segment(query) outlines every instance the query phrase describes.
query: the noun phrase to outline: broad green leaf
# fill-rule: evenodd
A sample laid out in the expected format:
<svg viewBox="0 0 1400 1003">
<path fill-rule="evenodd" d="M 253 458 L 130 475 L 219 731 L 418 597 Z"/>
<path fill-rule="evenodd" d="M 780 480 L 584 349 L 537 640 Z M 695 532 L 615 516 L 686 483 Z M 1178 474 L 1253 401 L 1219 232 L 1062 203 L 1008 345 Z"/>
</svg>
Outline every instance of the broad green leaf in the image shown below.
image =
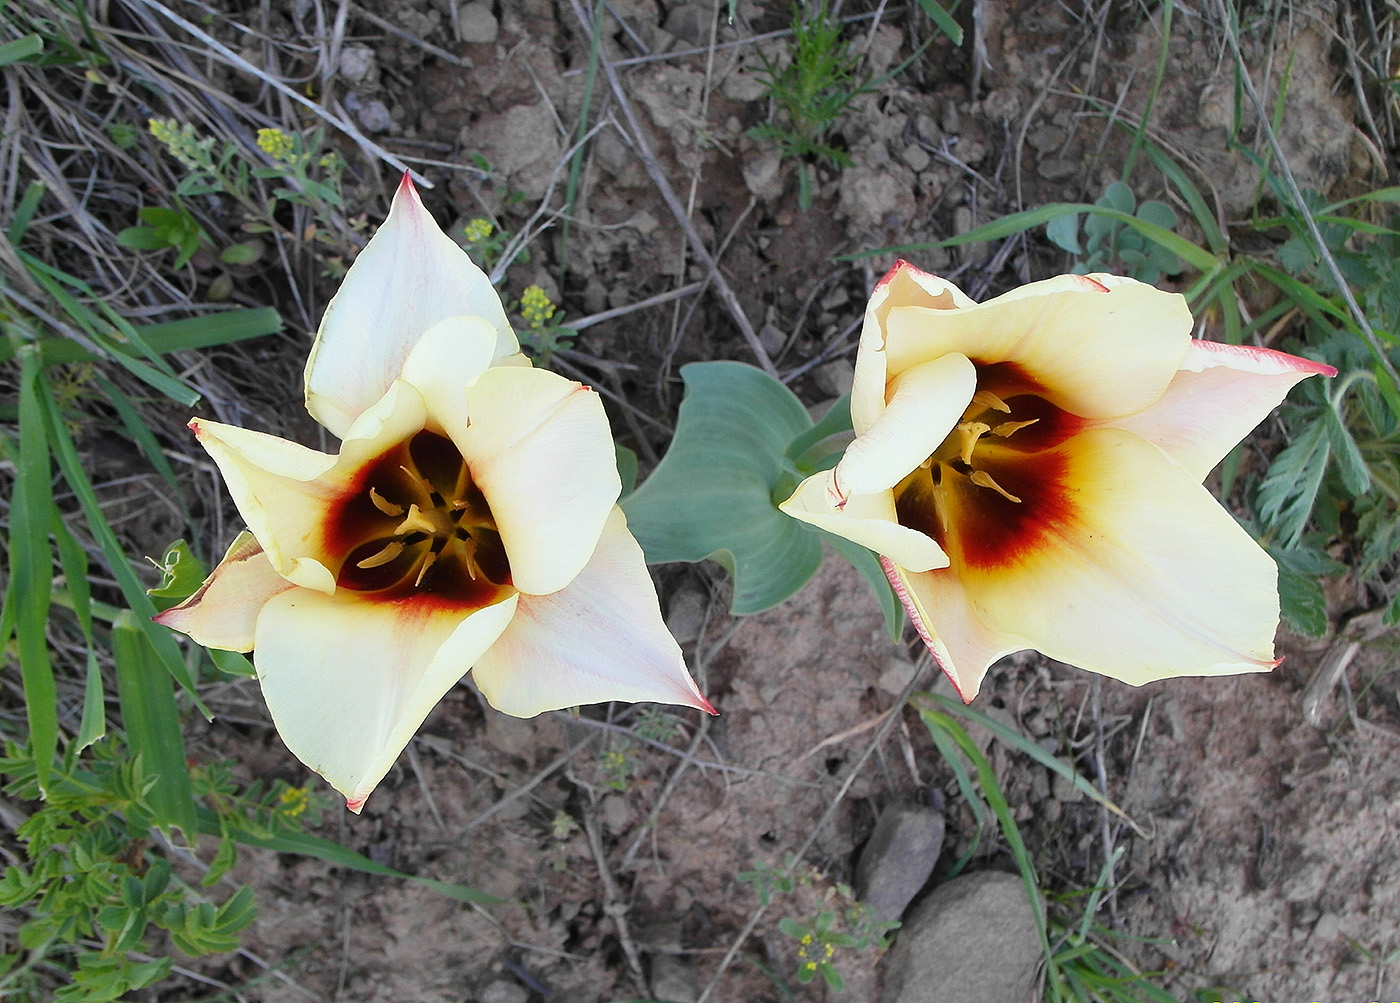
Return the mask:
<svg viewBox="0 0 1400 1003">
<path fill-rule="evenodd" d="M 20 347 L 19 404 L 19 428 L 16 469 L 9 523 L 10 573 L 7 601 L 12 598 L 31 749 L 41 790 L 47 787 L 57 749 L 57 692 L 47 641 L 47 624 L 52 594 L 53 556 L 49 546 L 50 522 L 55 517 L 49 440 L 43 410 L 47 388 L 41 376 L 39 350 L 31 344 Z"/>
<path fill-rule="evenodd" d="M 625 497 L 629 495 L 635 490 L 638 473 L 638 461 L 637 454 L 629 448 L 621 445 L 615 445 L 616 462 L 622 487 L 620 497 Z"/>
<path fill-rule="evenodd" d="M 725 361 L 691 364 L 681 369 L 687 392 L 679 412 L 675 436 L 662 462 L 636 491 L 621 502 L 630 527 L 651 563 L 715 559 L 734 575 L 733 613 L 755 613 L 780 603 L 801 588 L 821 564 L 822 549 L 818 538 L 776 508 L 775 491 L 787 496 L 796 484 L 781 464 L 789 443 L 813 424 L 799 401 L 783 384 L 750 365 Z"/>
<path fill-rule="evenodd" d="M 154 588 L 147 590 L 147 594 L 154 598 L 178 603 L 192 595 L 202 584 L 207 574 L 204 564 L 191 552 L 187 543 L 182 539 L 171 544 L 163 556 L 158 567 L 162 574 L 162 582 Z"/>
<path fill-rule="evenodd" d="M 165 669 L 129 610 L 113 624 L 111 636 L 122 722 L 133 756 L 140 755 L 144 770 L 156 778 L 147 795 L 156 823 L 161 826 L 179 828 L 187 840 L 193 840 L 198 832 L 196 809 L 189 777 L 184 742 L 170 674 Z"/>
<path fill-rule="evenodd" d="M 1072 254 L 1079 256 L 1084 254 L 1079 238 L 1080 220 L 1078 213 L 1056 217 L 1046 224 L 1046 237 L 1055 245 Z"/>
<path fill-rule="evenodd" d="M 1278 578 L 1279 597 L 1282 617 L 1289 628 L 1297 633 L 1312 637 L 1324 637 L 1329 627 L 1324 591 L 1316 578 L 1280 567 Z"/>
<path fill-rule="evenodd" d="M 0 67 L 29 59 L 43 52 L 44 46 L 42 37 L 37 34 L 29 34 L 0 46 Z"/>
<path fill-rule="evenodd" d="M 804 476 L 812 471 L 812 464 L 821 458 L 807 455 L 813 448 L 836 435 L 852 430 L 850 411 L 850 395 L 846 394 L 835 401 L 819 421 L 806 431 L 795 437 L 787 447 L 784 454 L 794 465 L 797 472 Z"/>
</svg>

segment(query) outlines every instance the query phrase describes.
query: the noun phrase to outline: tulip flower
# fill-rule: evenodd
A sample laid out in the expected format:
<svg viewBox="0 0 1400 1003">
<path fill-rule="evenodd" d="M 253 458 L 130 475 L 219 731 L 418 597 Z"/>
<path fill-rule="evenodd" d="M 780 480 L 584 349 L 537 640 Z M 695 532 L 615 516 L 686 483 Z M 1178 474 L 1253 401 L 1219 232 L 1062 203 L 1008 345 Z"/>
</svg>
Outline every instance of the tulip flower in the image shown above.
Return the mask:
<svg viewBox="0 0 1400 1003">
<path fill-rule="evenodd" d="M 198 419 L 189 424 L 218 466 L 248 528 L 193 597 L 156 618 L 209 647 L 252 652 L 257 676 L 278 732 L 294 755 L 338 789 L 356 813 L 433 707 L 467 672 L 492 706 L 513 716 L 608 700 L 671 702 L 714 712 L 687 673 L 679 648 L 665 628 L 643 556 L 615 502 L 621 490 L 609 424 L 595 391 L 528 363 L 487 278 L 436 225 L 405 175 L 386 221 L 356 259 L 324 316 L 306 370 L 306 404 L 313 417 L 342 440 L 338 454 L 325 453 L 255 431 Z"/>
<path fill-rule="evenodd" d="M 876 551 L 915 628 L 965 701 L 974 698 L 989 665 L 1008 653 L 1028 649 L 1134 684 L 1170 677 L 1270 670 L 1279 612 L 1276 565 L 1201 484 L 1208 472 L 1303 378 L 1335 369 L 1284 353 L 1192 340 L 1192 318 L 1182 297 L 1122 277 L 1069 275 L 1031 284 L 979 305 L 950 283 L 900 262 L 877 286 L 868 304 L 857 357 L 850 412 L 856 437 L 834 469 L 807 478 L 780 508 L 788 514 Z"/>
</svg>

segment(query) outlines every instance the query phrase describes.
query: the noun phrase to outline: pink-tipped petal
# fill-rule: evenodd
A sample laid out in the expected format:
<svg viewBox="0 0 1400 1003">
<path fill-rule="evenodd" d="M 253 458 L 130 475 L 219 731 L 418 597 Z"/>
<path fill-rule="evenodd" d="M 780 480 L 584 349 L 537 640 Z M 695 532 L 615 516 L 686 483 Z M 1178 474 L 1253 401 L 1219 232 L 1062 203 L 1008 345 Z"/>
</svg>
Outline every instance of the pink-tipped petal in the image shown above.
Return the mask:
<svg viewBox="0 0 1400 1003">
<path fill-rule="evenodd" d="M 181 603 L 155 616 L 154 621 L 186 634 L 205 647 L 245 652 L 253 649 L 257 617 L 271 598 L 296 586 L 276 573 L 253 535 L 245 531 L 236 538 L 224 557 L 197 591 Z"/>
<path fill-rule="evenodd" d="M 413 388 L 400 381 L 349 428 L 339 456 L 322 453 L 264 433 L 203 420 L 190 422 L 200 441 L 218 465 L 240 514 L 265 551 L 274 571 L 295 584 L 327 593 L 335 591 L 333 570 L 344 555 L 328 548 L 327 514 L 348 489 L 366 462 L 423 427 L 426 415 L 421 397 Z"/>
<path fill-rule="evenodd" d="M 805 479 L 790 498 L 779 505 L 780 510 L 789 516 L 856 543 L 879 554 L 888 556 L 904 567 L 921 571 L 948 566 L 948 557 L 935 541 L 924 533 L 898 524 L 893 495 L 889 490 L 868 495 L 848 495 L 839 490 L 833 471 L 823 471 Z"/>
<path fill-rule="evenodd" d="M 405 173 L 386 220 L 351 265 L 338 292 L 326 309 L 305 371 L 306 405 L 315 419 L 342 438 L 356 419 L 378 401 L 403 371 L 404 363 L 420 337 L 437 323 L 450 317 L 471 316 L 482 318 L 496 333 L 494 356 L 504 358 L 520 351 L 498 296 L 487 277 L 438 226 Z"/>
<path fill-rule="evenodd" d="M 342 589 L 332 596 L 297 588 L 270 599 L 258 619 L 254 660 L 263 693 L 280 736 L 294 755 L 344 795 L 355 812 L 391 767 L 429 712 L 505 629 L 515 611 L 516 597 L 467 615 L 427 594 L 396 601 L 380 601 Z"/>
<path fill-rule="evenodd" d="M 946 493 L 950 573 L 965 591 L 969 608 L 959 615 L 974 616 L 993 631 L 1021 637 L 1048 656 L 1137 685 L 1159 678 L 1268 670 L 1274 665 L 1273 642 L 1279 615 L 1275 564 L 1193 476 L 1141 438 L 1116 428 L 1084 431 L 1037 458 L 1036 467 L 1019 480 L 1012 464 L 989 454 L 982 468 L 1022 499 L 1016 505 L 974 485 Z M 932 630 L 946 641 L 957 628 L 943 621 L 951 606 L 929 604 L 925 611 Z"/>
<path fill-rule="evenodd" d="M 549 710 L 613 700 L 672 703 L 716 713 L 696 687 L 687 670 L 680 650 L 662 621 L 654 587 L 647 572 L 642 551 L 627 529 L 622 510 L 615 507 L 609 516 L 596 550 L 584 568 L 566 588 L 547 596 L 520 595 L 516 615 L 498 641 L 474 665 L 471 678 L 494 708 L 512 716 L 529 717 Z"/>
<path fill-rule="evenodd" d="M 1265 349 L 1233 346 L 1207 341 L 1193 341 L 1180 369 L 1162 397 L 1151 406 L 1135 414 L 1102 422 L 1104 426 L 1125 429 L 1158 446 L 1199 480 L 1204 478 L 1215 465 L 1280 403 L 1295 384 L 1312 375 L 1335 376 L 1336 369 L 1314 361 Z"/>
<path fill-rule="evenodd" d="M 890 377 L 951 352 L 965 355 L 980 367 L 998 367 L 979 373 L 979 379 L 997 382 L 996 393 L 1034 392 L 1071 414 L 1087 418 L 1111 418 L 1140 411 L 1163 396 L 1189 347 L 1192 318 L 1183 298 L 1125 278 L 1106 284 L 1088 276 L 1061 276 L 1024 286 L 988 302 L 955 310 L 931 309 L 919 306 L 891 307 L 886 322 L 886 363 Z"/>
</svg>

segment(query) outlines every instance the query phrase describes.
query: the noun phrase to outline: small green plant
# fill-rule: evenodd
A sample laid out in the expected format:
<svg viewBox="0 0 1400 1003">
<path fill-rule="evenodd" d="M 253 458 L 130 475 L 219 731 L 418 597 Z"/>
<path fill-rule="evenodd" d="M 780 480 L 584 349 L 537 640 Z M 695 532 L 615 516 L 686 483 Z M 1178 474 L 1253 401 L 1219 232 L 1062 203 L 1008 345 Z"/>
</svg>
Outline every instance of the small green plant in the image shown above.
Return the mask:
<svg viewBox="0 0 1400 1003">
<path fill-rule="evenodd" d="M 1091 213 L 1081 220 L 1084 240 L 1080 243 L 1081 215 L 1074 214 L 1057 217 L 1047 224 L 1046 235 L 1053 243 L 1081 259 L 1072 270 L 1080 274 L 1108 272 L 1126 275 L 1153 285 L 1164 275 L 1177 275 L 1183 267 L 1179 257 L 1141 232 L 1130 228 L 1113 216 Z M 1132 189 L 1122 181 L 1114 181 L 1094 204 L 1098 207 L 1128 215 L 1167 231 L 1173 231 L 1178 223 L 1176 213 L 1162 201 L 1148 200 L 1138 205 Z"/>
<path fill-rule="evenodd" d="M 510 233 L 499 229 L 488 219 L 478 217 L 470 220 L 462 231 L 463 238 L 467 251 L 482 270 L 489 273 L 501 255 L 510 239 Z"/>
<path fill-rule="evenodd" d="M 121 246 L 137 250 L 154 251 L 175 248 L 178 252 L 175 263 L 175 268 L 183 268 L 201 247 L 209 243 L 209 239 L 194 215 L 182 207 L 172 209 L 159 206 L 149 206 L 139 210 L 138 216 L 143 225 L 130 227 L 118 233 L 116 239 Z"/>
<path fill-rule="evenodd" d="M 805 8 L 795 3 L 792 9 L 792 35 L 786 64 L 763 57 L 763 76 L 770 96 L 779 111 L 781 121 L 755 127 L 749 132 L 754 138 L 774 142 L 783 156 L 801 160 L 799 172 L 799 202 L 804 209 L 811 205 L 812 162 L 825 162 L 837 168 L 851 166 L 851 158 L 845 151 L 827 142 L 827 137 L 851 102 L 868 88 L 868 82 L 858 76 L 859 58 L 844 37 L 841 22 L 829 11 L 826 0 Z"/>
<path fill-rule="evenodd" d="M 784 917 L 779 920 L 779 929 L 797 942 L 798 968 L 794 978 L 801 984 L 811 983 L 819 974 L 832 991 L 841 992 L 846 987 L 837 965 L 838 951 L 860 952 L 872 948 L 883 950 L 888 947 L 888 934 L 901 925 L 896 921 L 877 921 L 855 897 L 850 886 L 841 882 L 829 882 L 815 869 L 799 867 L 795 855 L 788 853 L 780 870 L 760 861 L 755 869 L 737 874 L 737 881 L 752 885 L 764 907 L 800 887 L 824 886 L 819 910 L 808 918 Z"/>
<path fill-rule="evenodd" d="M 598 770 L 603 786 L 619 791 L 626 791 L 635 765 L 630 742 L 624 739 L 623 743 L 605 750 L 598 760 Z"/>
<path fill-rule="evenodd" d="M 520 300 L 513 311 L 518 313 L 525 325 L 518 334 L 522 344 L 541 365 L 547 365 L 550 358 L 555 352 L 571 348 L 577 332 L 561 324 L 564 316 L 541 287 L 532 284 L 524 289 Z"/>
<path fill-rule="evenodd" d="M 169 118 L 150 118 L 148 131 L 188 173 L 176 184 L 176 199 L 215 195 L 230 195 L 244 210 L 243 230 L 251 234 L 277 232 L 297 241 L 315 241 L 333 254 L 327 265 L 329 274 L 343 273 L 343 260 L 351 254 L 355 243 L 349 232 L 364 225 L 345 221 L 337 215 L 344 202 L 340 185 L 345 163 L 335 151 L 323 150 L 324 132 L 316 129 L 308 138 L 276 128 L 258 129 L 257 146 L 273 166 L 255 166 L 237 143 L 201 136 L 192 125 Z M 245 265 L 258 260 L 262 245 L 249 240 L 224 250 L 220 257 L 226 264 Z M 276 217 L 281 205 L 301 207 L 310 212 L 313 222 L 294 234 Z M 142 233 L 146 228 L 127 229 L 127 247 L 154 246 L 157 234 Z M 289 183 L 275 186 L 266 202 L 255 188 L 255 181 L 284 181 Z M 188 213 L 179 208 L 161 213 Z M 179 245 L 183 252 L 189 239 Z"/>
</svg>

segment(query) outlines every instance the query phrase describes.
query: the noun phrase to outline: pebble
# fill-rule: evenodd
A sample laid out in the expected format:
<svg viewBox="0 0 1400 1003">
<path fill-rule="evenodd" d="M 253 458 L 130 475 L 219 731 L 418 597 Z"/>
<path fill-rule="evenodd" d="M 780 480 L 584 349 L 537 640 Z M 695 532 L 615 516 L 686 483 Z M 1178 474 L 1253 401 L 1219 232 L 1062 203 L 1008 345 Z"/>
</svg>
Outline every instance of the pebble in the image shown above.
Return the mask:
<svg viewBox="0 0 1400 1003">
<path fill-rule="evenodd" d="M 699 996 L 699 982 L 698 975 L 694 968 L 682 959 L 671 955 L 655 955 L 651 963 L 651 976 L 653 995 L 659 1000 L 664 1000 L 670 1003 L 695 1003 Z"/>
<path fill-rule="evenodd" d="M 1030 999 L 1037 985 L 1042 956 L 1034 915 L 1020 876 L 995 871 L 984 871 L 959 877 L 938 887 L 910 912 L 887 959 L 881 1003 L 1013 1003 Z"/>
<path fill-rule="evenodd" d="M 382 133 L 389 132 L 394 124 L 392 116 L 388 108 L 381 100 L 373 99 L 362 103 L 356 114 L 362 128 L 369 133 Z"/>
<path fill-rule="evenodd" d="M 480 993 L 480 1003 L 527 1003 L 529 995 L 526 989 L 516 984 L 502 980 L 498 980 L 490 984 Z"/>
<path fill-rule="evenodd" d="M 376 57 L 373 49 L 363 44 L 353 43 L 343 47 L 339 56 L 338 71 L 340 76 L 351 83 L 359 83 L 369 78 L 376 68 Z"/>
<path fill-rule="evenodd" d="M 1074 176 L 1080 172 L 1081 168 L 1077 161 L 1066 158 L 1047 158 L 1038 164 L 1038 175 L 1047 180 L 1064 180 Z"/>
<path fill-rule="evenodd" d="M 490 3 L 473 2 L 463 5 L 458 12 L 458 31 L 463 42 L 478 44 L 494 43 L 497 39 L 499 34 L 499 23 L 492 12 Z"/>
<path fill-rule="evenodd" d="M 945 825 L 942 813 L 923 804 L 888 805 L 880 816 L 874 831 L 861 853 L 856 870 L 855 888 L 857 896 L 877 921 L 898 920 L 910 902 L 921 890 L 931 875 L 943 845 Z"/>
<path fill-rule="evenodd" d="M 838 397 L 852 391 L 854 376 L 854 365 L 849 359 L 837 359 L 817 367 L 812 374 L 813 384 L 827 396 Z"/>
<path fill-rule="evenodd" d="M 931 155 L 918 144 L 910 144 L 902 152 L 902 158 L 909 167 L 917 173 L 924 171 L 931 162 Z"/>
</svg>

